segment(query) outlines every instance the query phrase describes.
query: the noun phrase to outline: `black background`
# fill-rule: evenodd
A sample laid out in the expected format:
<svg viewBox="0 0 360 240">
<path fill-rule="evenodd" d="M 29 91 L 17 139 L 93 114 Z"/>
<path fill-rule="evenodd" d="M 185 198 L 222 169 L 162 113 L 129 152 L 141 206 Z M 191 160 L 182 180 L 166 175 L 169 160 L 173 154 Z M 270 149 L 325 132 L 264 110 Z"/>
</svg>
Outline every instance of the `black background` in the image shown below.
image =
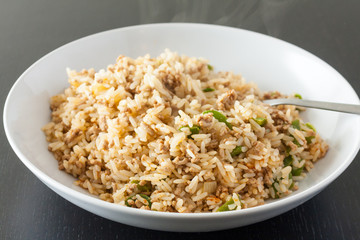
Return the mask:
<svg viewBox="0 0 360 240">
<path fill-rule="evenodd" d="M 0 0 L 0 95 L 2 107 L 11 87 L 22 72 L 43 55 L 66 43 L 87 35 L 114 28 L 154 22 L 190 22 L 211 23 L 248 29 L 276 37 L 302 47 L 326 61 L 337 70 L 347 79 L 359 95 L 360 91 L 360 1 L 340 0 L 295 0 L 201 1 L 169 1 L 165 0 L 149 1 L 87 1 L 83 0 L 71 1 L 19 0 L 21 1 Z M 248 226 L 230 230 L 208 233 L 175 233 L 147 230 L 128 226 L 99 217 L 79 208 L 60 197 L 39 181 L 21 162 L 14 153 L 7 140 L 2 126 L 0 144 L 0 239 L 183 239 L 360 239 L 360 201 L 359 172 L 360 168 L 359 155 L 345 172 L 328 187 L 318 195 L 304 204 L 284 214 L 266 221 Z"/>
</svg>

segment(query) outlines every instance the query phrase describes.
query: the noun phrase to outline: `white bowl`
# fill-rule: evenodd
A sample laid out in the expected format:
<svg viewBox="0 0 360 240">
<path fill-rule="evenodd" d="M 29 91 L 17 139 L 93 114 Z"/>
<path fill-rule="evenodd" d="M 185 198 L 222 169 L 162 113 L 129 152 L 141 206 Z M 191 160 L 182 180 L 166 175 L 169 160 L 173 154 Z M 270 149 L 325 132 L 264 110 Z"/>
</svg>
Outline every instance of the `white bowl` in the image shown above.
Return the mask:
<svg viewBox="0 0 360 240">
<path fill-rule="evenodd" d="M 265 205 L 237 211 L 214 213 L 169 213 L 140 210 L 117 205 L 100 200 L 74 185 L 74 178 L 62 171 L 58 170 L 57 162 L 47 148 L 47 143 L 41 128 L 50 120 L 49 97 L 61 92 L 68 86 L 65 67 L 79 70 L 92 67 L 98 70 L 115 61 L 119 54 L 135 57 L 149 53 L 155 57 L 166 48 L 190 56 L 208 58 L 216 70 L 228 70 L 240 73 L 249 81 L 256 82 L 261 90 L 278 90 L 286 94 L 299 93 L 305 98 L 310 99 L 358 104 L 359 100 L 355 92 L 344 78 L 330 66 L 315 56 L 291 44 L 261 34 L 233 28 L 210 25 L 177 23 L 179 24 L 156 24 L 136 26 L 112 30 L 89 36 L 63 46 L 40 59 L 22 74 L 12 88 L 6 100 L 4 112 L 4 124 L 7 137 L 13 149 L 20 159 L 39 179 L 61 196 L 80 207 L 103 217 L 126 224 L 151 229 L 173 231 L 212 231 L 237 227 L 268 219 L 294 208 L 317 194 L 341 174 L 353 160 L 360 146 L 360 118 L 354 115 L 318 110 L 308 110 L 302 116 L 314 124 L 322 137 L 330 144 L 330 149 L 326 157 L 318 162 L 305 180 L 300 183 L 300 189 L 289 196 L 282 199 L 268 201 Z"/>
</svg>

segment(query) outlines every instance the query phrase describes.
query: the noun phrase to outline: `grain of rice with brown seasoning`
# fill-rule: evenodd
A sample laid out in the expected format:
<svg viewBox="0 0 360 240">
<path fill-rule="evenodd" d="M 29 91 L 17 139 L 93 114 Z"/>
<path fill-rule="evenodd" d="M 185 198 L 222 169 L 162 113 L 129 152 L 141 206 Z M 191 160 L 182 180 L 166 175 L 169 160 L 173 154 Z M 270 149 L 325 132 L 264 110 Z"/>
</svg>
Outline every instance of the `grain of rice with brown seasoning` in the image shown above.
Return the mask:
<svg viewBox="0 0 360 240">
<path fill-rule="evenodd" d="M 93 69 L 78 71 L 67 70 L 70 86 L 62 93 L 51 98 L 52 121 L 43 127 L 50 150 L 58 161 L 59 169 L 63 170 L 77 178 L 76 184 L 107 201 L 130 207 L 172 212 L 208 212 L 237 210 L 262 205 L 266 199 L 283 197 L 298 189 L 298 182 L 304 178 L 315 162 L 326 154 L 328 146 L 321 138 L 312 125 L 301 120 L 297 109 L 293 106 L 270 107 L 261 101 L 265 99 L 285 97 L 277 92 L 262 93 L 255 84 L 245 82 L 243 78 L 230 72 L 215 72 L 205 59 L 185 57 L 167 50 L 159 56 L 151 59 L 149 55 L 135 59 L 119 56 L 115 64 L 97 72 Z"/>
</svg>

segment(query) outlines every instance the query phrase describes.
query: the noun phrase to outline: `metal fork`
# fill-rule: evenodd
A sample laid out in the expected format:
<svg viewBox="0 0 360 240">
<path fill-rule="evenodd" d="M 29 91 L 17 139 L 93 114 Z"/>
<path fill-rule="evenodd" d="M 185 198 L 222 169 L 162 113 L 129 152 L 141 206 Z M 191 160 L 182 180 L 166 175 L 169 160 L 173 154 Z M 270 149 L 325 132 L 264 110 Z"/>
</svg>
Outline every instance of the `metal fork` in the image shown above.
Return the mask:
<svg viewBox="0 0 360 240">
<path fill-rule="evenodd" d="M 315 101 L 311 100 L 295 99 L 272 99 L 270 100 L 264 100 L 263 102 L 272 106 L 281 105 L 292 105 L 305 107 L 310 108 L 315 108 L 333 111 L 335 111 L 360 115 L 360 105 L 351 104 L 335 103 L 331 102 Z"/>
</svg>

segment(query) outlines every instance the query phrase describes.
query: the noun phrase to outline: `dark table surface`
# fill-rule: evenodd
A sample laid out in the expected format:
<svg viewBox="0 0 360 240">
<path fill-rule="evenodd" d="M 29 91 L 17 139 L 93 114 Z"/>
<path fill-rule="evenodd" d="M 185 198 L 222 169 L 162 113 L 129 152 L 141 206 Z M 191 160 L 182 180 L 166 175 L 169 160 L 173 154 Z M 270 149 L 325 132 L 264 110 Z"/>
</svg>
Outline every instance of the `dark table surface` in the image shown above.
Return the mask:
<svg viewBox="0 0 360 240">
<path fill-rule="evenodd" d="M 309 51 L 329 63 L 347 79 L 359 95 L 360 91 L 360 1 L 356 0 L 290 0 L 206 1 L 169 1 L 165 0 L 147 1 L 90 1 L 82 0 L 72 1 L 20 0 L 16 1 L 0 0 L 0 95 L 2 107 L 11 87 L 22 72 L 43 55 L 66 43 L 87 35 L 110 29 L 139 24 L 158 22 L 196 22 L 218 24 L 253 30 L 285 40 Z M 60 197 L 44 185 L 22 164 L 9 145 L 2 126 L 0 144 L 0 239 L 183 239 L 229 239 L 233 237 L 237 239 L 360 239 L 360 189 L 359 184 L 360 156 L 358 155 L 348 169 L 328 187 L 317 196 L 300 206 L 286 213 L 263 222 L 235 229 L 210 233 L 172 233 L 141 229 L 110 221 L 92 214 L 74 205 Z"/>
</svg>

